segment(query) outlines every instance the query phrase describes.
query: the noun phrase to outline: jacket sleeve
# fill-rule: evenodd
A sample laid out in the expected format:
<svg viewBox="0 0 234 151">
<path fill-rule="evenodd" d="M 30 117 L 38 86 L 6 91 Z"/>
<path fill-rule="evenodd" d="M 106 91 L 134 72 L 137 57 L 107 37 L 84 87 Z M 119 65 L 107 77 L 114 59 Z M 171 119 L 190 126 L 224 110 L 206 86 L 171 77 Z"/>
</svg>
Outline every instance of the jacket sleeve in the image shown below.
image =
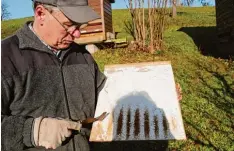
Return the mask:
<svg viewBox="0 0 234 151">
<path fill-rule="evenodd" d="M 107 78 L 106 77 L 100 70 L 97 64 L 95 62 L 95 71 L 96 75 L 95 73 L 96 80 L 95 78 L 96 82 L 97 88 L 98 95 L 100 91 L 101 91 L 105 84 Z"/>
<path fill-rule="evenodd" d="M 33 122 L 35 120 L 31 117 L 27 117 L 16 115 L 11 115 L 10 107 L 11 103 L 14 98 L 14 85 L 13 81 L 8 81 L 4 78 L 2 73 L 1 86 L 1 136 L 1 149 L 4 151 L 13 151 L 17 150 L 18 151 L 28 147 L 32 147 L 31 135 Z"/>
<path fill-rule="evenodd" d="M 96 62 L 90 53 L 84 48 L 81 49 L 85 50 L 86 53 L 84 53 L 84 57 L 88 64 L 92 66 L 91 69 L 92 67 L 92 73 L 95 79 L 95 83 L 97 90 L 97 96 L 104 86 L 105 85 L 106 77 L 100 70 Z"/>
</svg>

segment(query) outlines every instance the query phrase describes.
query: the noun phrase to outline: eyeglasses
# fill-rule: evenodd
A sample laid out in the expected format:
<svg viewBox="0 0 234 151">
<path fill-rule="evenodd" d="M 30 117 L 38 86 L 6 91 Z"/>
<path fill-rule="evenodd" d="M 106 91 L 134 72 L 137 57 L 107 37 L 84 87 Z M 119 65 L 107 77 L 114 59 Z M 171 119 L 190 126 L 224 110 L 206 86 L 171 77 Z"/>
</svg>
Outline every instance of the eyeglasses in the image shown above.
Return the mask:
<svg viewBox="0 0 234 151">
<path fill-rule="evenodd" d="M 74 25 L 74 23 L 69 27 L 68 28 L 63 25 L 48 9 L 45 8 L 47 7 L 44 7 L 55 20 L 62 26 L 67 33 L 74 37 L 73 35 L 75 31 L 79 29 L 80 28 L 82 24 L 77 24 L 75 23 Z"/>
</svg>

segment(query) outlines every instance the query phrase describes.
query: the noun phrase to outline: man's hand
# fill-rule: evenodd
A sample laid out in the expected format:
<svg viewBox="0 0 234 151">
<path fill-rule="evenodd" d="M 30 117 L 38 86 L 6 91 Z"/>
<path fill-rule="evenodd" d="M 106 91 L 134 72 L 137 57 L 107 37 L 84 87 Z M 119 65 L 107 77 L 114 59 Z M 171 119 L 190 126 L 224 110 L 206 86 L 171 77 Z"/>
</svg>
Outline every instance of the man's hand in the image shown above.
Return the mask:
<svg viewBox="0 0 234 151">
<path fill-rule="evenodd" d="M 81 126 L 82 126 L 80 123 L 67 120 L 63 119 L 51 118 L 44 118 L 40 117 L 35 119 L 34 128 L 34 142 L 36 146 L 42 146 L 46 148 L 47 149 L 55 149 L 60 146 L 65 139 L 71 136 L 72 132 L 72 130 L 80 130 Z"/>
<path fill-rule="evenodd" d="M 182 99 L 182 89 L 179 83 L 176 83 L 176 89 L 177 93 L 178 101 L 181 101 Z"/>
</svg>

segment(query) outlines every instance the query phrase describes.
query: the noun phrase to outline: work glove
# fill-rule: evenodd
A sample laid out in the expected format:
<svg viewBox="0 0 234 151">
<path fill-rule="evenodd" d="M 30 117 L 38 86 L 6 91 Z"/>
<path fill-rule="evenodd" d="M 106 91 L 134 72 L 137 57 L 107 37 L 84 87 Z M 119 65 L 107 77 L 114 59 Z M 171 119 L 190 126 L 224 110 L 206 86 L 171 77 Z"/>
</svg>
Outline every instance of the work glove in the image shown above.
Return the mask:
<svg viewBox="0 0 234 151">
<path fill-rule="evenodd" d="M 65 139 L 71 136 L 72 132 L 72 130 L 80 130 L 82 125 L 80 122 L 74 122 L 69 120 L 54 118 L 48 118 L 38 117 L 40 118 L 36 118 L 34 122 L 33 131 L 34 145 L 37 146 L 42 146 L 46 148 L 47 149 L 55 149 L 60 146 Z"/>
</svg>

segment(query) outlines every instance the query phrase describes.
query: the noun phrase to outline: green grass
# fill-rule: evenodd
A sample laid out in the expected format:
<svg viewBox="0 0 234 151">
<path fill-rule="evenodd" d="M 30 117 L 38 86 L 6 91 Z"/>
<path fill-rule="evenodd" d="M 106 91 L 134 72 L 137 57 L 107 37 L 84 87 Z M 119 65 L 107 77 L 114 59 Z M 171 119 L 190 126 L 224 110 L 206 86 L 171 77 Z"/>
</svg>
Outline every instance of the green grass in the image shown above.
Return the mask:
<svg viewBox="0 0 234 151">
<path fill-rule="evenodd" d="M 208 54 L 212 55 L 212 51 L 216 51 L 212 46 L 214 38 L 216 22 L 215 17 L 215 11 L 214 7 L 194 8 L 184 8 L 182 7 L 178 9 L 178 16 L 174 19 L 168 18 L 168 24 L 165 32 L 164 33 L 164 41 L 166 49 L 161 52 L 157 55 L 156 54 L 152 55 L 147 53 L 137 52 L 133 52 L 123 49 L 119 49 L 114 51 L 110 50 L 103 50 L 98 52 L 94 56 L 102 70 L 106 64 L 118 64 L 136 62 L 159 61 L 171 60 L 176 82 L 180 83 L 183 90 L 183 98 L 181 102 L 181 106 L 185 129 L 187 137 L 187 141 L 170 141 L 169 146 L 170 150 L 182 150 L 186 151 L 191 150 L 227 150 L 231 151 L 234 150 L 233 118 L 234 108 L 234 62 L 222 59 L 216 59 Z M 119 37 L 131 37 L 125 31 L 123 21 L 129 20 L 128 10 L 115 10 L 113 13 L 113 19 L 115 31 L 120 31 Z M 207 52 L 206 56 L 202 55 L 203 51 Z M 205 43 L 202 41 L 209 41 Z"/>
<path fill-rule="evenodd" d="M 2 21 L 1 26 L 1 38 L 3 39 L 12 34 L 16 32 L 19 28 L 23 26 L 26 21 L 29 21 L 34 19 L 31 17 L 27 17 L 29 18 L 14 19 L 12 20 Z"/>
<path fill-rule="evenodd" d="M 217 150 L 230 151 L 234 150 L 234 132 L 234 122 L 233 118 L 234 110 L 234 65 L 233 61 L 213 57 L 215 50 L 213 46 L 214 35 L 216 23 L 215 18 L 215 11 L 214 7 L 195 8 L 190 8 L 180 7 L 178 10 L 178 16 L 174 19 L 168 18 L 168 24 L 164 33 L 164 39 L 165 49 L 159 53 L 155 54 L 151 54 L 123 49 L 117 49 L 113 50 L 109 49 L 102 50 L 94 54 L 94 56 L 102 71 L 105 65 L 110 64 L 117 64 L 137 62 L 158 61 L 171 61 L 175 77 L 176 82 L 180 83 L 183 90 L 183 98 L 180 103 L 181 105 L 182 113 L 187 139 L 183 141 L 169 141 L 169 146 L 170 150 L 184 150 L 182 151 L 195 150 L 208 151 Z M 123 21 L 129 19 L 128 10 L 113 10 L 113 22 L 115 30 L 121 32 L 118 37 L 132 37 L 124 31 L 124 26 Z M 8 36 L 10 32 L 15 31 L 16 27 L 20 27 L 24 21 L 24 20 L 18 20 L 2 22 L 2 37 Z M 9 30 L 13 26 L 8 23 L 14 24 L 14 30 Z"/>
</svg>

